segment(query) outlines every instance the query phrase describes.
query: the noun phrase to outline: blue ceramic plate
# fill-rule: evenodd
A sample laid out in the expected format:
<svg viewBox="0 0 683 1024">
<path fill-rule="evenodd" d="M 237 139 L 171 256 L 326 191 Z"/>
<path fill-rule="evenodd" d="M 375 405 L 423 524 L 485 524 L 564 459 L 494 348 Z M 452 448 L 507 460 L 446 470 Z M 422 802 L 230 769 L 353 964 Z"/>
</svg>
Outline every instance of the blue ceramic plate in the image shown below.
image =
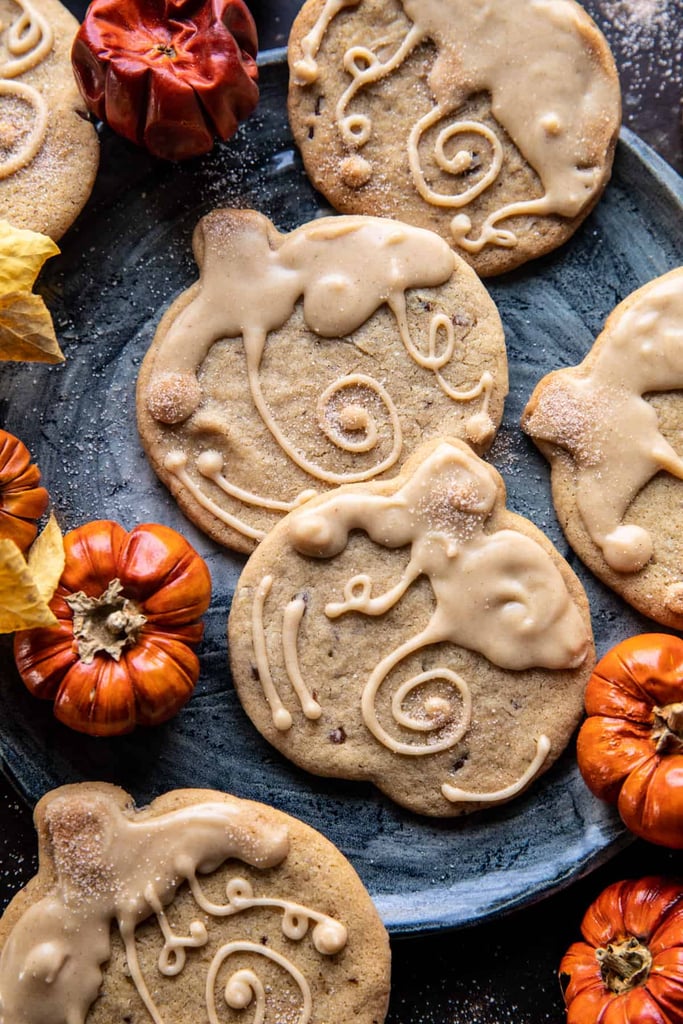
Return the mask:
<svg viewBox="0 0 683 1024">
<path fill-rule="evenodd" d="M 280 51 L 263 60 L 261 104 L 234 140 L 205 158 L 177 166 L 159 164 L 105 131 L 102 136 L 102 163 L 95 192 L 83 216 L 62 242 L 62 255 L 49 262 L 40 281 L 67 359 L 62 366 L 3 364 L 0 376 L 0 423 L 27 442 L 41 469 L 64 530 L 95 518 L 114 518 L 128 528 L 146 520 L 166 523 L 184 533 L 208 561 L 214 581 L 214 596 L 201 652 L 202 674 L 194 698 L 170 724 L 115 740 L 95 740 L 72 733 L 54 721 L 50 706 L 30 697 L 15 673 L 9 642 L 0 646 L 0 738 L 3 767 L 30 802 L 61 783 L 89 779 L 116 781 L 143 803 L 170 787 L 214 787 L 274 805 L 309 822 L 333 840 L 353 862 L 393 934 L 433 930 L 478 922 L 546 896 L 599 864 L 629 841 L 614 812 L 590 796 L 579 776 L 571 749 L 523 798 L 503 807 L 446 823 L 418 817 L 394 806 L 370 786 L 309 777 L 280 757 L 255 731 L 237 701 L 229 676 L 225 635 L 226 618 L 243 559 L 215 546 L 187 522 L 147 464 L 136 433 L 134 395 L 137 371 L 163 310 L 196 276 L 189 243 L 197 219 L 218 205 L 256 207 L 284 231 L 328 211 L 308 182 L 286 125 L 286 71 Z M 567 549 L 551 506 L 547 465 L 518 428 L 519 416 L 536 382 L 548 369 L 580 361 L 610 310 L 631 291 L 683 261 L 678 247 L 683 236 L 683 187 L 680 179 L 636 138 L 624 132 L 608 192 L 582 229 L 561 251 L 490 285 L 505 325 L 509 347 L 511 388 L 504 424 L 491 455 L 508 484 L 510 506 L 545 530 L 581 577 L 589 593 L 599 654 L 627 635 L 652 627 L 590 576 Z"/>
</svg>

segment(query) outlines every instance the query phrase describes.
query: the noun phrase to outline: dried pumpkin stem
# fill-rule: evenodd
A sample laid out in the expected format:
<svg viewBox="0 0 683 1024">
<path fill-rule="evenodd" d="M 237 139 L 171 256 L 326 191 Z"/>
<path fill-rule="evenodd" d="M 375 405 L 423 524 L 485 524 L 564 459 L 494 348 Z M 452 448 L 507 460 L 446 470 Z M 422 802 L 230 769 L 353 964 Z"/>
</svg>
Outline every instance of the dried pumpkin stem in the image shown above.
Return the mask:
<svg viewBox="0 0 683 1024">
<path fill-rule="evenodd" d="M 683 752 L 683 701 L 668 705 L 654 708 L 653 717 L 652 736 L 657 753 L 678 753 Z"/>
<path fill-rule="evenodd" d="M 73 611 L 73 631 L 78 647 L 79 658 L 86 664 L 91 663 L 96 653 L 104 652 L 110 655 L 115 661 L 119 661 L 124 647 L 135 643 L 140 631 L 147 620 L 136 603 L 122 595 L 123 586 L 118 579 L 113 579 L 99 597 L 90 597 L 81 591 L 66 598 L 66 602 Z"/>
<path fill-rule="evenodd" d="M 619 943 L 610 943 L 606 947 L 596 949 L 595 956 L 599 963 L 603 982 L 610 991 L 616 994 L 628 991 L 645 982 L 648 976 L 652 963 L 652 956 L 648 948 L 635 937 L 631 936 Z"/>
</svg>

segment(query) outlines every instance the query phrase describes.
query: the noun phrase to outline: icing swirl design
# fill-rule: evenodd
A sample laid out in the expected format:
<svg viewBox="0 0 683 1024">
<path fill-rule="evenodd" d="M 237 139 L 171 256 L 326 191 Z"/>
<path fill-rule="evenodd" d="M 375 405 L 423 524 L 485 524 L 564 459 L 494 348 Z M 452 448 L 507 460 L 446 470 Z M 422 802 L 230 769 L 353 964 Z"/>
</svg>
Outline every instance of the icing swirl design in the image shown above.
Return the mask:
<svg viewBox="0 0 683 1024">
<path fill-rule="evenodd" d="M 653 557 L 653 540 L 647 528 L 623 522 L 632 501 L 653 477 L 662 471 L 683 480 L 683 460 L 661 432 L 657 412 L 645 395 L 683 389 L 683 270 L 678 269 L 646 285 L 615 310 L 587 358 L 578 366 L 556 371 L 538 387 L 525 410 L 522 426 L 536 441 L 562 450 L 571 461 L 576 475 L 576 503 L 582 522 L 610 568 L 621 574 L 638 573 Z M 671 595 L 673 604 L 680 607 L 681 579 L 675 579 Z"/>
<path fill-rule="evenodd" d="M 372 574 L 360 573 L 348 578 L 339 597 L 323 605 L 328 621 L 352 614 L 370 618 L 386 615 L 401 602 L 421 576 L 429 580 L 435 604 L 427 625 L 378 661 L 361 691 L 361 718 L 368 732 L 390 752 L 406 757 L 430 757 L 456 746 L 471 729 L 473 706 L 471 687 L 462 675 L 445 666 L 423 670 L 398 684 L 388 705 L 389 724 L 379 718 L 378 698 L 397 666 L 424 649 L 446 643 L 476 651 L 498 667 L 516 672 L 539 667 L 554 670 L 579 668 L 585 661 L 590 647 L 590 634 L 559 570 L 546 550 L 528 535 L 510 528 L 491 529 L 490 520 L 502 501 L 500 477 L 462 442 L 444 441 L 413 465 L 412 472 L 393 493 L 371 492 L 364 488 L 343 488 L 290 514 L 283 525 L 291 548 L 308 559 L 334 559 L 346 549 L 352 531 L 363 531 L 373 543 L 389 550 L 410 546 L 410 557 L 400 579 L 384 593 L 376 593 Z M 252 608 L 252 637 L 256 671 L 276 730 L 284 734 L 293 727 L 293 717 L 275 683 L 263 620 L 267 602 L 272 602 L 273 577 L 266 574 L 255 591 Z M 307 601 L 297 594 L 282 611 L 283 678 L 292 686 L 306 720 L 317 722 L 325 710 L 303 678 L 297 654 L 299 633 Z M 527 770 L 517 781 L 499 791 L 469 793 L 445 779 L 440 790 L 447 800 L 496 803 L 522 790 L 542 767 L 550 751 L 550 739 L 540 733 Z"/>
<path fill-rule="evenodd" d="M 390 42 L 383 36 L 360 45 L 355 41 L 342 51 L 341 64 L 350 81 L 334 106 L 334 122 L 347 154 L 342 161 L 341 176 L 348 188 L 363 188 L 375 173 L 372 160 L 362 155 L 374 131 L 369 113 L 352 111 L 353 103 L 361 93 L 396 71 L 424 43 L 436 45 L 437 55 L 428 79 L 434 106 L 416 120 L 406 141 L 406 156 L 414 188 L 427 205 L 460 211 L 494 186 L 504 166 L 503 135 L 509 137 L 540 180 L 542 195 L 506 202 L 489 212 L 475 234 L 468 214 L 455 212 L 450 227 L 454 245 L 473 255 L 488 247 L 512 248 L 518 244 L 517 233 L 503 223 L 517 217 L 576 217 L 594 200 L 604 183 L 603 160 L 595 139 L 613 119 L 616 133 L 619 113 L 615 76 L 600 62 L 597 32 L 586 14 L 571 0 L 492 0 L 485 5 L 477 0 L 459 0 L 455 11 L 451 0 L 400 0 L 408 25 L 402 38 Z M 321 77 L 317 56 L 335 19 L 349 7 L 363 7 L 363 0 L 326 0 L 312 29 L 300 40 L 300 52 L 292 55 L 289 62 L 295 88 L 309 89 Z M 489 95 L 491 113 L 502 132 L 460 113 L 471 96 Z M 606 47 L 601 59 L 610 62 Z"/>
<path fill-rule="evenodd" d="M 100 988 L 103 964 L 110 956 L 110 923 L 116 923 L 123 942 L 129 974 L 151 1022 L 164 1023 L 139 963 L 135 935 L 136 926 L 155 915 L 163 940 L 157 964 L 161 976 L 176 977 L 186 966 L 187 951 L 208 945 L 210 937 L 205 923 L 197 918 L 186 935 L 176 934 L 164 911 L 185 881 L 200 911 L 212 918 L 236 917 L 258 906 L 282 913 L 282 934 L 293 943 L 303 940 L 312 924 L 312 944 L 321 956 L 334 956 L 346 946 L 347 933 L 343 923 L 306 906 L 284 899 L 258 897 L 249 881 L 235 875 L 228 880 L 224 905 L 207 898 L 196 876 L 214 871 L 232 857 L 262 870 L 282 863 L 289 851 L 287 826 L 267 823 L 254 808 L 210 800 L 152 816 L 132 817 L 101 792 L 80 793 L 73 790 L 50 796 L 44 812 L 56 877 L 51 890 L 22 914 L 10 934 L 0 958 L 0 1020 L 5 1024 L 83 1024 Z M 207 1018 L 214 1024 L 219 1020 L 215 986 L 223 964 L 234 952 L 246 953 L 256 961 L 268 957 L 298 987 L 301 1009 L 297 1024 L 305 1024 L 311 1017 L 312 1000 L 310 984 L 296 965 L 284 954 L 251 941 L 239 939 L 222 945 L 214 954 L 209 967 L 205 994 Z M 256 998 L 256 1021 L 263 1021 L 267 994 L 256 970 L 239 969 L 225 982 L 224 999 L 228 1007 L 244 1009 Z"/>
<path fill-rule="evenodd" d="M 30 0 L 13 0 L 21 10 L 20 16 L 6 30 L 3 41 L 7 56 L 0 63 L 0 180 L 6 179 L 30 164 L 42 147 L 47 134 L 48 124 L 48 109 L 45 99 L 34 86 L 16 79 L 38 66 L 51 52 L 54 40 L 52 28 Z"/>
<path fill-rule="evenodd" d="M 364 217 L 334 217 L 313 222 L 282 236 L 266 218 L 254 212 L 221 210 L 202 219 L 196 231 L 195 248 L 202 275 L 187 302 L 155 345 L 141 401 L 161 436 L 183 434 L 187 441 L 167 451 L 162 462 L 165 474 L 216 519 L 254 542 L 261 540 L 266 530 L 243 514 L 251 509 L 280 514 L 294 509 L 321 488 L 373 479 L 394 467 L 404 451 L 404 430 L 391 379 L 354 368 L 365 354 L 361 347 L 355 359 L 353 335 L 384 306 L 394 315 L 397 339 L 425 388 L 439 392 L 447 406 L 468 408 L 463 430 L 475 445 L 488 445 L 496 428 L 489 408 L 496 383 L 489 369 L 454 385 L 452 369 L 467 358 L 469 339 L 478 333 L 474 315 L 457 315 L 424 301 L 426 326 L 417 329 L 406 298 L 409 291 L 444 286 L 458 273 L 451 248 L 434 233 L 388 220 Z M 201 381 L 203 370 L 216 345 L 229 346 L 232 339 L 240 339 L 247 391 L 263 442 L 252 439 L 252 448 L 264 445 L 280 465 L 283 459 L 302 486 L 287 493 L 259 493 L 232 480 L 227 467 L 232 458 L 230 433 L 217 391 L 207 394 Z M 319 339 L 339 342 L 339 354 L 328 347 L 329 361 L 340 369 L 319 390 L 312 416 L 306 415 L 305 427 L 310 441 L 289 437 L 285 407 L 263 391 L 262 363 L 278 343 L 273 337 L 287 323 L 300 303 L 303 329 Z M 400 347 L 390 357 L 401 358 Z M 350 367 L 343 373 L 342 358 Z M 205 448 L 207 434 L 214 439 Z"/>
</svg>

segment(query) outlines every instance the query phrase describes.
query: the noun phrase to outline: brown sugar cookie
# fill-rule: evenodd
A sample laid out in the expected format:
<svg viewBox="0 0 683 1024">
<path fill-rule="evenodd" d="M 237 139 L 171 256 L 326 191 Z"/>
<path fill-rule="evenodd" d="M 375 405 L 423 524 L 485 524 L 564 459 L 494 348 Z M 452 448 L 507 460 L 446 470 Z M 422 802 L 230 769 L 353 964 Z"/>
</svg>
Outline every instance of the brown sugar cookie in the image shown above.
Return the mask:
<svg viewBox="0 0 683 1024">
<path fill-rule="evenodd" d="M 0 995 L 2 1020 L 30 1024 L 53 1022 L 186 1024 L 191 1021 L 232 1024 L 245 1019 L 314 1024 L 335 1020 L 382 1024 L 388 1000 L 390 957 L 386 933 L 368 894 L 350 864 L 328 840 L 306 825 L 275 809 L 208 790 L 176 790 L 136 812 L 127 794 L 113 785 L 82 783 L 56 789 L 40 800 L 35 813 L 40 858 L 38 875 L 13 900 L 0 922 Z"/>
<path fill-rule="evenodd" d="M 143 444 L 154 468 L 188 516 L 218 542 L 249 553 L 284 514 L 314 494 L 339 485 L 391 475 L 421 440 L 444 433 L 467 438 L 481 452 L 489 447 L 501 418 L 508 383 L 504 335 L 496 307 L 474 272 L 434 233 L 382 218 L 324 217 L 283 235 L 257 211 L 225 209 L 204 216 L 194 232 L 194 250 L 200 269 L 200 280 L 177 299 L 162 320 L 141 368 L 137 392 L 138 424 Z"/>
<path fill-rule="evenodd" d="M 18 227 L 34 230 L 58 239 L 73 222 L 89 197 L 95 178 L 99 157 L 99 143 L 76 85 L 71 67 L 70 52 L 78 22 L 58 0 L 0 0 L 0 217 Z"/>
<path fill-rule="evenodd" d="M 310 179 L 339 212 L 391 216 L 437 231 L 484 276 L 499 274 L 557 247 L 569 238 L 596 203 L 609 179 L 621 114 L 620 89 L 613 58 L 598 28 L 575 0 L 385 0 L 307 0 L 293 24 L 288 47 L 290 73 L 289 120 Z"/>
<path fill-rule="evenodd" d="M 636 609 L 665 625 L 683 630 L 683 351 L 683 267 L 654 280 L 630 295 L 612 312 L 590 352 L 579 365 L 552 372 L 538 383 L 523 415 L 522 426 L 550 462 L 554 506 L 569 543 L 589 568 Z"/>
<path fill-rule="evenodd" d="M 234 682 L 244 708 L 260 732 L 285 755 L 306 770 L 322 775 L 371 780 L 395 801 L 416 812 L 446 817 L 508 801 L 526 789 L 561 753 L 581 717 L 583 690 L 594 660 L 588 604 L 581 585 L 549 541 L 531 522 L 505 509 L 505 489 L 499 474 L 459 439 L 432 440 L 411 456 L 398 477 L 389 481 L 344 486 L 295 510 L 276 526 L 250 558 L 238 582 L 229 619 L 229 650 Z"/>
</svg>

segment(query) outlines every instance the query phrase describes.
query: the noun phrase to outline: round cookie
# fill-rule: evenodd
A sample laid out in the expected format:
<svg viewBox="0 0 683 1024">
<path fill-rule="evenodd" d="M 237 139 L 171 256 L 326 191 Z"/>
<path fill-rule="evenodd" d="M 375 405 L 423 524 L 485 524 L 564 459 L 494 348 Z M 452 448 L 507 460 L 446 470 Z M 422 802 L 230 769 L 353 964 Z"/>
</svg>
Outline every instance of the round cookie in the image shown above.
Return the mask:
<svg viewBox="0 0 683 1024">
<path fill-rule="evenodd" d="M 90 195 L 98 168 L 99 142 L 73 77 L 69 51 L 79 23 L 58 0 L 0 0 L 0 216 L 17 227 L 33 230 L 59 239 L 76 218 Z"/>
<path fill-rule="evenodd" d="M 665 625 L 683 630 L 683 311 L 683 268 L 678 268 L 637 290 L 614 309 L 588 355 L 579 365 L 551 372 L 538 383 L 523 414 L 522 426 L 550 462 L 553 499 L 557 514 L 569 542 L 581 559 L 601 579 L 639 611 Z"/>
<path fill-rule="evenodd" d="M 154 468 L 189 517 L 219 543 L 249 553 L 283 515 L 312 495 L 338 485 L 392 475 L 402 460 L 424 439 L 446 433 L 467 438 L 481 452 L 488 448 L 499 425 L 508 384 L 504 334 L 496 307 L 474 272 L 436 234 L 383 218 L 325 217 L 281 235 L 267 218 L 253 211 L 224 209 L 205 216 L 195 229 L 194 248 L 201 278 L 175 301 L 161 322 L 141 368 L 137 391 L 138 424 L 143 444 Z"/>
<path fill-rule="evenodd" d="M 322 775 L 371 780 L 391 798 L 416 813 L 447 817 L 506 802 L 523 791 L 558 758 L 581 718 L 584 688 L 595 660 L 588 604 L 580 583 L 546 537 L 533 524 L 505 509 L 505 489 L 499 474 L 459 439 L 435 440 L 417 450 L 394 480 L 346 486 L 312 500 L 279 522 L 247 562 L 237 586 L 229 618 L 229 651 L 234 683 L 245 710 L 264 737 L 299 766 Z"/>
<path fill-rule="evenodd" d="M 332 844 L 313 829 L 275 809 L 208 790 L 176 790 L 158 798 L 149 806 L 136 812 L 126 792 L 104 783 L 83 783 L 59 788 L 41 799 L 35 811 L 40 861 L 38 875 L 14 898 L 0 922 L 0 997 L 3 1020 L 32 1024 L 65 1021 L 99 1024 L 121 1021 L 185 1024 L 196 1019 L 231 1024 L 247 1019 L 318 1023 L 351 1019 L 361 1024 L 382 1024 L 388 1003 L 390 956 L 387 936 L 372 902 L 351 865 Z"/>
<path fill-rule="evenodd" d="M 609 178 L 621 115 L 620 87 L 608 44 L 594 23 L 575 0 L 371 0 L 306 0 L 292 27 L 288 49 L 290 73 L 289 120 L 310 180 L 339 212 L 390 216 L 437 231 L 484 276 L 499 274 L 551 250 L 569 238 L 596 203 Z"/>
</svg>

